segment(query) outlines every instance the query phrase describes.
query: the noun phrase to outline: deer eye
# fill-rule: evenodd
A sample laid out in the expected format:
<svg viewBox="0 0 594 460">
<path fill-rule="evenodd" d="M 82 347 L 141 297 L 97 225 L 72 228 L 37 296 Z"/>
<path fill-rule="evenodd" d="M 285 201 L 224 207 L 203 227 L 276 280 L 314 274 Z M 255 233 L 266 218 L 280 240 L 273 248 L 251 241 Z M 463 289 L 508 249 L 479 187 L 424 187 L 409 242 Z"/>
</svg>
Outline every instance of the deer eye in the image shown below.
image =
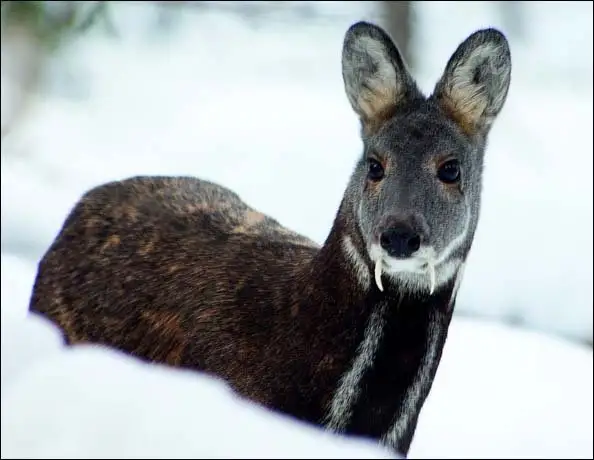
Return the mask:
<svg viewBox="0 0 594 460">
<path fill-rule="evenodd" d="M 384 169 L 382 165 L 377 160 L 373 159 L 368 159 L 368 178 L 373 181 L 377 181 L 381 180 L 384 176 Z"/>
<path fill-rule="evenodd" d="M 458 182 L 460 179 L 460 168 L 459 161 L 455 159 L 444 162 L 438 169 L 437 174 L 438 179 L 443 182 L 447 184 L 452 184 Z"/>
</svg>

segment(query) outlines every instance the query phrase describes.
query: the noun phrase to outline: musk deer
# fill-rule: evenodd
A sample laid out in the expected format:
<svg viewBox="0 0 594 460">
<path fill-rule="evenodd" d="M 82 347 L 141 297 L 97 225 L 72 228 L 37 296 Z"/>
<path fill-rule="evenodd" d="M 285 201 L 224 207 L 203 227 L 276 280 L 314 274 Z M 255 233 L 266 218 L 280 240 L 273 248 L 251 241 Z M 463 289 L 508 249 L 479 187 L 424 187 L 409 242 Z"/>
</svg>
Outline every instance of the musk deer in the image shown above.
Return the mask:
<svg viewBox="0 0 594 460">
<path fill-rule="evenodd" d="M 134 177 L 101 185 L 85 193 L 72 210 L 55 240 L 39 264 L 30 309 L 58 323 L 68 344 L 87 342 L 109 345 L 144 360 L 206 372 L 226 380 L 237 393 L 269 408 L 339 433 L 374 438 L 406 456 L 440 361 L 463 270 L 479 218 L 483 161 L 488 132 L 506 100 L 510 82 L 511 58 L 507 40 L 501 32 L 488 28 L 473 33 L 456 49 L 430 97 L 422 95 L 392 40 L 380 27 L 361 21 L 347 29 L 342 50 L 342 72 L 347 97 L 360 120 L 364 150 L 355 167 L 326 241 L 320 246 L 245 204 L 237 194 L 217 184 L 191 177 Z"/>
</svg>

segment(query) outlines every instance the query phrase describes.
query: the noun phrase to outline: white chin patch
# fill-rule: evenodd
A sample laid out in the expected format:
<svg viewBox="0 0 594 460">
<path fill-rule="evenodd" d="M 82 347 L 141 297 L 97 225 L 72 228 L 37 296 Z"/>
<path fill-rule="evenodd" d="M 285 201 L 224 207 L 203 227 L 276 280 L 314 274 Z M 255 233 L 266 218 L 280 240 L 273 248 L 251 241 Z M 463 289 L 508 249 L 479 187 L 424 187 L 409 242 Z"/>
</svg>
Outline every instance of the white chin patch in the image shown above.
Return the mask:
<svg viewBox="0 0 594 460">
<path fill-rule="evenodd" d="M 384 291 L 382 276 L 391 278 L 405 289 L 415 292 L 426 292 L 431 295 L 435 292 L 437 288 L 452 279 L 455 275 L 461 261 L 455 260 L 444 262 L 436 266 L 435 259 L 431 250 L 422 251 L 419 256 L 406 259 L 398 259 L 387 257 L 381 249 L 377 248 L 373 248 L 370 252 L 371 257 L 374 262 L 374 277 L 375 283 L 380 291 Z"/>
</svg>

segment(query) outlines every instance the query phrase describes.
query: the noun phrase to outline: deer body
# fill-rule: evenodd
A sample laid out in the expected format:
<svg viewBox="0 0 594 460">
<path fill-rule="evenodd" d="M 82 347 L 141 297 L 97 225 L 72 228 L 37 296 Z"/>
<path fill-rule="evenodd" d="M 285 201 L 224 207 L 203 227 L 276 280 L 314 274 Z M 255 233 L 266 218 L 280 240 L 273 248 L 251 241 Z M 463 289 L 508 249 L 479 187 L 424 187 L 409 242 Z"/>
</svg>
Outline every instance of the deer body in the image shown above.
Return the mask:
<svg viewBox="0 0 594 460">
<path fill-rule="evenodd" d="M 240 394 L 263 405 L 337 432 L 376 438 L 402 454 L 408 453 L 420 412 L 438 367 L 462 273 L 478 219 L 482 157 L 488 129 L 504 102 L 509 82 L 509 51 L 502 35 L 492 30 L 476 32 L 458 48 L 431 98 L 421 96 L 392 42 L 381 29 L 366 23 L 355 24 L 347 31 L 343 53 L 343 73 L 348 98 L 361 119 L 365 151 L 353 173 L 329 235 L 321 247 L 245 204 L 235 193 L 219 185 L 191 177 L 137 177 L 102 185 L 86 193 L 73 209 L 56 239 L 40 263 L 30 308 L 59 324 L 68 343 L 91 342 L 116 347 L 141 359 L 207 372 L 225 379 Z M 445 172 L 442 164 L 454 156 L 466 174 L 452 181 L 450 162 Z"/>
</svg>

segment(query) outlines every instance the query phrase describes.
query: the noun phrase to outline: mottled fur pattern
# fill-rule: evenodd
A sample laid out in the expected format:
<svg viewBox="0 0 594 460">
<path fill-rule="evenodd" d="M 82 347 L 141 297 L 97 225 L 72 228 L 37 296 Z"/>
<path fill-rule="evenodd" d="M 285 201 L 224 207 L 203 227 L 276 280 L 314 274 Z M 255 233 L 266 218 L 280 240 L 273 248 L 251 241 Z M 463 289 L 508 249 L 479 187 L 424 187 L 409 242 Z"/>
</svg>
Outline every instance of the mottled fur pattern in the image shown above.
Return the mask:
<svg viewBox="0 0 594 460">
<path fill-rule="evenodd" d="M 87 192 L 76 204 L 40 264 L 29 309 L 58 323 L 68 344 L 91 342 L 118 348 L 143 360 L 210 373 L 226 380 L 239 394 L 263 405 L 336 432 L 376 438 L 402 454 L 407 454 L 421 410 L 438 367 L 464 266 L 474 235 L 480 208 L 481 172 L 487 133 L 507 94 L 511 64 L 506 40 L 500 33 L 490 29 L 473 34 L 455 52 L 431 97 L 421 95 L 391 39 L 378 27 L 362 22 L 352 25 L 345 37 L 342 60 L 346 94 L 361 121 L 364 151 L 355 168 L 327 240 L 320 246 L 245 204 L 235 193 L 217 184 L 190 177 L 136 177 L 101 185 Z M 391 260 L 378 249 L 378 231 L 405 217 L 423 232 L 423 246 L 418 252 L 437 267 L 436 289 L 429 293 L 426 273 L 411 268 L 415 260 Z M 443 186 L 435 178 L 436 164 L 452 154 L 461 160 L 464 176 L 458 187 Z M 370 156 L 382 162 L 387 174 L 379 185 L 366 179 Z M 374 265 L 384 259 L 383 292 L 374 283 Z"/>
</svg>

